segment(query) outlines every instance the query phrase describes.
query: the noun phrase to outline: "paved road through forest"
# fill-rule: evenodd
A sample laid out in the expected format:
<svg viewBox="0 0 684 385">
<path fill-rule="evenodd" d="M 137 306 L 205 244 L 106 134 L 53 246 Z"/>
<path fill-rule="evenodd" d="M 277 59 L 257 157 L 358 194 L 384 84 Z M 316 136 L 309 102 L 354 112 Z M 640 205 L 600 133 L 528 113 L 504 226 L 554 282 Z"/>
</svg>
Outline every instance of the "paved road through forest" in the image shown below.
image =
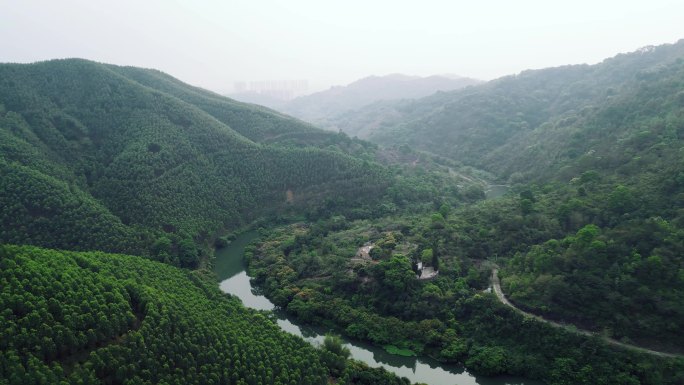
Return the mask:
<svg viewBox="0 0 684 385">
<path fill-rule="evenodd" d="M 682 357 L 682 355 L 675 354 L 656 351 L 633 345 L 624 343 L 608 337 L 586 330 L 578 329 L 574 326 L 567 325 L 552 321 L 531 313 L 529 313 L 517 307 L 506 298 L 502 291 L 497 268 L 493 268 L 491 278 L 493 290 L 499 300 L 504 304 L 510 307 L 524 316 L 533 318 L 539 321 L 547 323 L 556 327 L 562 328 L 569 331 L 591 337 L 599 337 L 607 343 L 612 345 L 645 353 L 662 357 L 669 357 L 671 358 Z"/>
</svg>

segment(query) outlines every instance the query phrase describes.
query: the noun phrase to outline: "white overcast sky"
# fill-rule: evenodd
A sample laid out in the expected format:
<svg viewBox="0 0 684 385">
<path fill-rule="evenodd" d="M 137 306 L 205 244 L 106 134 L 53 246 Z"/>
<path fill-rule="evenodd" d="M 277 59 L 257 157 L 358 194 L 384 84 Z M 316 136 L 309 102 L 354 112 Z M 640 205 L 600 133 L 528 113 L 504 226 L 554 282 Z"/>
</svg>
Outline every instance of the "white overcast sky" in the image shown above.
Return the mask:
<svg viewBox="0 0 684 385">
<path fill-rule="evenodd" d="M 621 52 L 632 51 L 643 46 L 672 43 L 684 37 L 684 0 L 621 0 L 575 0 L 571 1 L 535 0 L 265 0 L 183 1 L 161 0 L 0 0 L 0 62 L 30 62 L 55 58 L 77 57 L 110 63 L 160 69 L 186 82 L 220 92 L 231 90 L 233 81 L 307 79 L 314 89 L 347 83 L 372 74 L 404 73 L 413 75 L 454 74 L 488 80 L 527 69 L 579 63 L 595 63 Z"/>
</svg>

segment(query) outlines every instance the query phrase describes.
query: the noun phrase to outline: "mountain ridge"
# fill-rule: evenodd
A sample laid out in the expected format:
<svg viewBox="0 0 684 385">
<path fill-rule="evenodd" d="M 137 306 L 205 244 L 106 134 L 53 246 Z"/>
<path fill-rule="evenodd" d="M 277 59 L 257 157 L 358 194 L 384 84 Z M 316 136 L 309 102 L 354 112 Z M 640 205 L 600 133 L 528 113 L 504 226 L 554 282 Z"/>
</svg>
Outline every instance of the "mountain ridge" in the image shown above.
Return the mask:
<svg viewBox="0 0 684 385">
<path fill-rule="evenodd" d="M 410 99 L 423 97 L 439 91 L 445 91 L 463 88 L 472 85 L 482 83 L 478 80 L 464 77 L 434 75 L 423 77 L 396 73 L 381 76 L 373 75 L 362 78 L 344 86 L 334 86 L 322 91 L 299 97 L 289 101 L 275 101 L 265 98 L 261 95 L 236 95 L 236 97 L 245 97 L 245 101 L 269 103 L 267 106 L 331 130 L 336 130 L 326 123 L 333 116 L 360 108 L 366 105 L 383 100 Z"/>
<path fill-rule="evenodd" d="M 267 203 L 285 208 L 285 190 L 294 190 L 295 202 L 312 204 L 323 199 L 325 191 L 355 189 L 357 194 L 366 187 L 376 192 L 387 184 L 387 176 L 380 166 L 356 158 L 369 149 L 366 144 L 319 130 L 305 123 L 262 108 L 244 104 L 184 84 L 158 71 L 140 70 L 72 59 L 26 64 L 0 64 L 0 157 L 7 175 L 17 175 L 16 179 L 3 178 L 0 216 L 4 228 L 12 230 L 3 233 L 3 242 L 29 243 L 57 230 L 58 222 L 66 233 L 79 234 L 72 226 L 92 218 L 109 219 L 96 228 L 119 228 L 128 235 L 121 237 L 101 236 L 85 231 L 101 241 L 89 242 L 89 238 L 35 242 L 40 246 L 83 249 L 94 247 L 108 251 L 146 253 L 145 249 L 158 237 L 205 238 L 226 225 L 235 226 L 249 219 L 249 211 Z M 19 182 L 27 177 L 45 189 L 30 202 L 25 199 L 27 185 Z M 104 215 L 78 214 L 79 219 L 59 220 L 87 207 Z M 308 136 L 312 136 L 331 148 L 310 147 Z M 52 203 L 47 190 L 61 191 L 59 199 Z M 26 232 L 18 231 L 28 224 L 42 227 Z M 138 246 L 114 247 L 112 238 L 122 245 L 132 243 Z M 354 156 L 341 150 L 341 146 L 354 152 Z M 65 205 L 78 195 L 78 203 Z M 85 193 L 73 195 L 71 190 Z"/>
<path fill-rule="evenodd" d="M 338 116 L 333 124 L 351 136 L 357 135 L 383 145 L 395 145 L 408 144 L 422 150 L 429 151 L 461 161 L 476 167 L 487 169 L 488 165 L 479 160 L 509 140 L 522 143 L 526 134 L 544 123 L 555 124 L 548 119 L 557 119 L 564 114 L 577 114 L 584 108 L 599 105 L 613 94 L 621 93 L 620 87 L 635 87 L 649 76 L 656 76 L 658 69 L 668 65 L 676 65 L 677 60 L 684 55 L 684 39 L 676 43 L 655 47 L 649 47 L 609 58 L 596 65 L 571 65 L 545 69 L 524 71 L 519 74 L 506 76 L 468 89 L 448 92 L 441 92 L 418 100 L 376 103 L 349 114 Z M 510 152 L 521 152 L 519 148 L 506 150 Z M 503 157 L 492 154 L 490 158 Z"/>
</svg>

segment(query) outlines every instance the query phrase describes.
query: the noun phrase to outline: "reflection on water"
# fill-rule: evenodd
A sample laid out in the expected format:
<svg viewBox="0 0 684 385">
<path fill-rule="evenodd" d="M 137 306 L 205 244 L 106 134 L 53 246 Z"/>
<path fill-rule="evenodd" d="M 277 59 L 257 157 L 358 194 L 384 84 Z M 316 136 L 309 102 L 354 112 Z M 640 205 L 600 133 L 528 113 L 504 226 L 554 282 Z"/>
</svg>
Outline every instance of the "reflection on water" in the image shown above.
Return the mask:
<svg viewBox="0 0 684 385">
<path fill-rule="evenodd" d="M 247 273 L 244 270 L 230 278 L 225 280 L 220 283 L 220 288 L 223 292 L 231 294 L 241 299 L 244 305 L 257 310 L 274 310 L 275 307 L 272 302 L 262 295 L 255 295 L 252 291 Z"/>
<path fill-rule="evenodd" d="M 402 377 L 407 377 L 413 382 L 426 382 L 430 384 L 447 384 L 455 381 L 459 384 L 478 384 L 462 367 L 453 365 L 448 367 L 432 360 L 427 361 L 413 357 L 406 357 L 389 354 L 383 349 L 357 341 L 350 341 L 343 338 L 344 345 L 350 350 L 352 358 L 364 362 L 373 367 L 382 367 Z M 282 314 L 277 314 L 279 318 L 277 323 L 283 330 L 302 337 L 313 345 L 322 345 L 324 338 L 325 330 L 308 326 L 298 326 Z"/>
<path fill-rule="evenodd" d="M 219 281 L 223 281 L 236 275 L 242 273 L 246 276 L 244 263 L 242 258 L 244 253 L 244 248 L 258 237 L 258 233 L 255 231 L 250 231 L 241 234 L 229 244 L 225 247 L 215 251 L 214 271 L 219 279 Z M 237 293 L 236 296 L 240 297 Z"/>
<path fill-rule="evenodd" d="M 461 366 L 455 365 L 443 364 L 428 358 L 404 357 L 387 353 L 384 349 L 358 341 L 343 339 L 344 345 L 350 350 L 352 358 L 366 363 L 372 367 L 383 367 L 401 377 L 406 377 L 412 382 L 419 382 L 431 385 L 446 385 L 450 384 L 469 385 L 543 385 L 539 382 L 513 377 L 504 376 L 491 378 L 476 376 L 470 373 Z M 305 325 L 298 325 L 282 311 L 278 310 L 266 297 L 254 293 L 249 278 L 244 269 L 242 258 L 244 247 L 257 237 L 256 232 L 248 232 L 241 235 L 227 247 L 216 251 L 215 271 L 220 280 L 220 287 L 222 291 L 236 296 L 248 307 L 259 310 L 273 311 L 277 318 L 277 324 L 284 330 L 290 333 L 301 337 L 313 345 L 322 345 L 326 329 Z"/>
</svg>

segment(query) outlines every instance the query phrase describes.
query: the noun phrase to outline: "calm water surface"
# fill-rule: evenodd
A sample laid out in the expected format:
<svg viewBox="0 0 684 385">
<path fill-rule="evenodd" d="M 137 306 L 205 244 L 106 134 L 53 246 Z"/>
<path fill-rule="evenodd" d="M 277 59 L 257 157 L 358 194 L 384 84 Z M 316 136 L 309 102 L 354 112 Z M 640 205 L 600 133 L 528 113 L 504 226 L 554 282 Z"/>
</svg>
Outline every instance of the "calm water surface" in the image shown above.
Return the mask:
<svg viewBox="0 0 684 385">
<path fill-rule="evenodd" d="M 408 378 L 412 382 L 419 382 L 431 385 L 543 385 L 541 382 L 508 376 L 494 377 L 484 377 L 471 374 L 461 366 L 444 364 L 428 358 L 405 357 L 388 354 L 384 349 L 354 340 L 343 339 L 345 345 L 351 352 L 352 358 L 364 362 L 373 367 L 383 367 L 399 376 Z M 301 325 L 278 309 L 265 297 L 257 293 L 252 287 L 243 262 L 244 247 L 258 237 L 256 231 L 242 233 L 228 246 L 216 251 L 215 271 L 219 278 L 221 291 L 237 296 L 245 306 L 259 310 L 267 310 L 274 311 L 278 319 L 277 323 L 284 330 L 292 334 L 299 336 L 314 345 L 322 344 L 326 330 L 306 325 Z"/>
</svg>

